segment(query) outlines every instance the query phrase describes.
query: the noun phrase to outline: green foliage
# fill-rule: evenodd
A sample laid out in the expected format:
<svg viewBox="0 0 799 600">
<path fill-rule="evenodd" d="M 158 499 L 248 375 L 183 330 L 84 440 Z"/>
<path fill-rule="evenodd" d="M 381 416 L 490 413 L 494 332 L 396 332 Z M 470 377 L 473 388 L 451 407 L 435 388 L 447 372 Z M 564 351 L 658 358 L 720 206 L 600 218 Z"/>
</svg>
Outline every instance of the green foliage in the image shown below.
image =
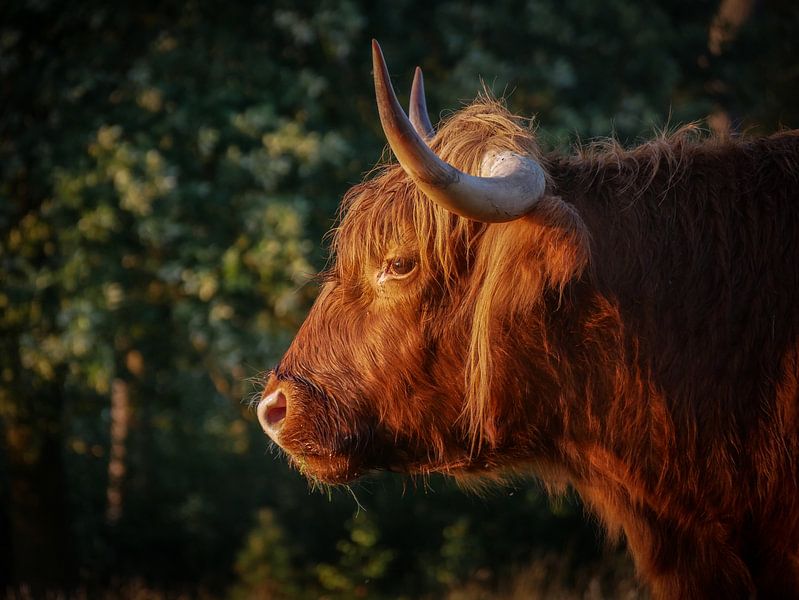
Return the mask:
<svg viewBox="0 0 799 600">
<path fill-rule="evenodd" d="M 365 512 L 359 512 L 347 522 L 348 538 L 340 541 L 335 545 L 338 552 L 337 562 L 333 564 L 319 564 L 315 570 L 318 581 L 324 591 L 320 597 L 327 598 L 351 598 L 375 596 L 369 592 L 371 586 L 387 575 L 387 570 L 393 558 L 393 551 L 380 547 L 379 540 L 380 533 L 376 525 Z"/>
<path fill-rule="evenodd" d="M 294 584 L 297 574 L 292 571 L 290 551 L 285 536 L 272 511 L 268 509 L 258 510 L 256 524 L 247 537 L 243 547 L 236 558 L 235 567 L 240 582 L 230 592 L 230 599 L 245 598 L 297 598 L 299 593 Z"/>
<path fill-rule="evenodd" d="M 798 4 L 783 0 L 759 6 L 719 55 L 708 50 L 708 30 L 718 2 L 679 0 L 645 2 L 572 0 L 426 3 L 404 0 L 387 5 L 356 1 L 233 3 L 189 1 L 119 5 L 93 0 L 70 6 L 51 0 L 4 5 L 0 34 L 0 376 L 0 585 L 26 580 L 103 586 L 113 578 L 172 588 L 230 589 L 234 597 L 416 597 L 449 589 L 491 588 L 543 553 L 558 553 L 564 573 L 600 559 L 596 534 L 570 499 L 553 512 L 534 484 L 508 489 L 479 501 L 437 478 L 405 493 L 396 477 L 378 477 L 353 489 L 367 512 L 359 512 L 348 490 L 310 495 L 303 479 L 272 458 L 245 399 L 258 388 L 258 375 L 278 359 L 313 299 L 312 275 L 326 263 L 322 236 L 333 222 L 338 198 L 378 159 L 383 145 L 370 84 L 369 37 L 380 38 L 402 96 L 416 64 L 424 67 L 433 122 L 476 94 L 481 84 L 506 97 L 512 110 L 537 118 L 544 147 L 565 148 L 578 136 L 617 135 L 627 142 L 649 136 L 653 127 L 724 113 L 735 127 L 768 131 L 799 123 Z M 106 517 L 111 421 L 109 398 L 115 380 L 128 385 L 130 411 L 122 486 L 123 510 L 118 521 Z"/>
</svg>

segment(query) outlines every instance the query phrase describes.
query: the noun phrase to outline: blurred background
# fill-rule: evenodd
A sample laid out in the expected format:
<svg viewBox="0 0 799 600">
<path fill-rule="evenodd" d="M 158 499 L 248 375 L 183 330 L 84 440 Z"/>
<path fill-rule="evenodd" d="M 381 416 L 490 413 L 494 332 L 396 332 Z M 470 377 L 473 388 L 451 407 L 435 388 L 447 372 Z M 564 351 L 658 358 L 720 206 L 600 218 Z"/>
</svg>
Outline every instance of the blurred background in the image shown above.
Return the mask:
<svg viewBox="0 0 799 600">
<path fill-rule="evenodd" d="M 640 598 L 623 546 L 608 544 L 574 497 L 551 502 L 532 479 L 475 496 L 437 477 L 425 482 L 379 475 L 347 488 L 316 492 L 270 448 L 248 405 L 260 375 L 280 357 L 315 296 L 309 279 L 327 260 L 322 237 L 334 222 L 339 197 L 380 158 L 384 145 L 373 100 L 369 39 L 380 39 L 401 98 L 406 99 L 415 65 L 424 68 L 433 122 L 471 101 L 484 83 L 520 114 L 537 117 L 543 147 L 566 152 L 576 143 L 612 134 L 628 145 L 683 122 L 699 120 L 709 130 L 763 134 L 799 125 L 799 4 L 793 0 L 494 0 L 490 2 L 400 0 L 384 3 L 350 0 L 263 2 L 9 0 L 0 9 L 0 588 L 11 598 L 49 597 L 170 598 Z"/>
</svg>

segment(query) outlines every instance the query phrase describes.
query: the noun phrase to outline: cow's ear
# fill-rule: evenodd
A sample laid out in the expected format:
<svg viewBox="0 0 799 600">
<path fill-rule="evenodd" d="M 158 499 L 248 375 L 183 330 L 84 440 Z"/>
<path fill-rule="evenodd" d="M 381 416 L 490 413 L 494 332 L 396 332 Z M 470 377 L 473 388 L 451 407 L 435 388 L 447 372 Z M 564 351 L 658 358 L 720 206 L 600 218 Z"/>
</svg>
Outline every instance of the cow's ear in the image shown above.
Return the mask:
<svg viewBox="0 0 799 600">
<path fill-rule="evenodd" d="M 500 353 L 507 352 L 510 339 L 500 339 L 506 337 L 526 336 L 532 322 L 540 312 L 539 307 L 546 290 L 551 289 L 562 293 L 569 282 L 581 275 L 589 263 L 590 251 L 590 237 L 583 221 L 575 208 L 557 196 L 547 196 L 541 200 L 532 213 L 511 222 L 492 225 L 486 229 L 479 244 L 472 273 L 471 303 L 474 307 L 467 373 L 468 389 L 465 415 L 473 441 L 497 443 L 495 422 L 502 417 L 492 405 L 492 380 L 498 382 L 503 379 Z"/>
<path fill-rule="evenodd" d="M 476 303 L 489 303 L 494 315 L 511 315 L 531 310 L 539 301 L 545 289 L 550 288 L 562 292 L 567 284 L 581 274 L 588 265 L 590 253 L 590 235 L 576 208 L 556 196 L 547 196 L 540 201 L 533 212 L 519 219 L 506 223 L 493 225 L 487 228 L 480 243 L 473 272 L 475 285 Z"/>
</svg>

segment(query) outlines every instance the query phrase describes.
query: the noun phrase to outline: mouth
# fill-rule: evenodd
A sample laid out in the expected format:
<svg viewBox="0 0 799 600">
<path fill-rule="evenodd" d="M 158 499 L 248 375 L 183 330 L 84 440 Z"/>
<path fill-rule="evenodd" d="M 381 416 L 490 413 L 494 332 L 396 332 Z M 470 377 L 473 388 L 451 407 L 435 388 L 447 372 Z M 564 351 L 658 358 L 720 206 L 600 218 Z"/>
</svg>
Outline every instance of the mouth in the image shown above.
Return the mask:
<svg viewBox="0 0 799 600">
<path fill-rule="evenodd" d="M 340 485 L 350 483 L 364 475 L 365 473 L 352 465 L 349 457 L 330 455 L 305 454 L 289 457 L 292 463 L 303 476 L 312 481 L 332 485 Z"/>
<path fill-rule="evenodd" d="M 346 484 L 363 477 L 383 471 L 402 473 L 407 471 L 396 466 L 394 461 L 389 462 L 378 459 L 370 454 L 356 451 L 357 443 L 352 447 L 343 449 L 339 447 L 327 449 L 320 448 L 314 444 L 298 444 L 291 448 L 292 444 L 288 443 L 288 447 L 282 447 L 290 462 L 300 473 L 311 481 L 334 485 Z"/>
</svg>

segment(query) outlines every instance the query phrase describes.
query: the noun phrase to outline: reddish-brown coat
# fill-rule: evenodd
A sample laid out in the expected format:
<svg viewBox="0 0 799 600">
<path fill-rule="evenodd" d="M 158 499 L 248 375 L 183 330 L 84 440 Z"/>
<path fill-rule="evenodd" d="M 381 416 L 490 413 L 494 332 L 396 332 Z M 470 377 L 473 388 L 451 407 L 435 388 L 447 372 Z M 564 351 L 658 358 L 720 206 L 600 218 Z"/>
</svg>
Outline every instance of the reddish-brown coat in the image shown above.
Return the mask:
<svg viewBox="0 0 799 600">
<path fill-rule="evenodd" d="M 540 156 L 549 176 L 548 197 L 532 214 L 507 224 L 483 225 L 452 216 L 426 200 L 396 165 L 388 165 L 348 193 L 332 244 L 336 261 L 309 316 L 283 360 L 270 376 L 264 394 L 281 387 L 290 399 L 278 440 L 295 464 L 312 477 L 331 482 L 346 481 L 373 469 L 497 479 L 511 471 L 533 471 L 555 490 L 572 484 L 613 535 L 625 535 L 639 571 L 656 598 L 796 597 L 799 592 L 799 428 L 799 133 L 789 132 L 758 140 L 703 139 L 689 128 L 626 152 L 613 143 L 585 149 L 575 157 Z M 441 157 L 464 171 L 475 173 L 486 149 L 506 149 L 539 157 L 532 133 L 492 101 L 479 101 L 450 117 L 430 144 Z M 377 275 L 392 256 L 414 257 L 419 264 L 411 276 L 378 282 Z"/>
</svg>

